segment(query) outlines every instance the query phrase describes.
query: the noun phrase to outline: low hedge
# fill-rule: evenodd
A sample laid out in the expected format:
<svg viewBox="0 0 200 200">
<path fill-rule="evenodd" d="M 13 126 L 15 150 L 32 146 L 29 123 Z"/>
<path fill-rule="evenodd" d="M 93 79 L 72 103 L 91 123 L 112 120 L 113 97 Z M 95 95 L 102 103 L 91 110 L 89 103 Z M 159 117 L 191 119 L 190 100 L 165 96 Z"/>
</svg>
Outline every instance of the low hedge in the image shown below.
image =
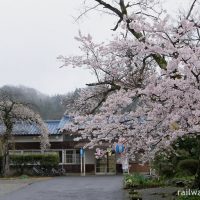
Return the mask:
<svg viewBox="0 0 200 200">
<path fill-rule="evenodd" d="M 31 167 L 33 165 L 39 165 L 46 168 L 57 167 L 59 163 L 59 155 L 56 153 L 50 153 L 48 154 L 30 154 L 14 155 L 10 155 L 10 163 L 12 168 L 16 169 L 21 173 L 23 173 L 24 169 L 27 168 Z M 1 174 L 2 166 L 2 155 L 0 158 L 0 172 Z"/>
<path fill-rule="evenodd" d="M 135 189 L 150 188 L 159 187 L 164 185 L 164 183 L 162 181 L 152 178 L 147 177 L 141 174 L 140 174 L 134 173 L 136 174 L 129 174 L 124 177 L 124 189 Z"/>
<path fill-rule="evenodd" d="M 195 175 L 197 171 L 198 165 L 198 160 L 192 159 L 187 159 L 180 161 L 178 164 L 178 170 L 182 172 L 187 172 L 189 176 L 190 175 Z"/>
<path fill-rule="evenodd" d="M 59 163 L 59 158 L 58 154 L 54 153 L 50 154 L 33 154 L 15 155 L 10 155 L 10 163 L 14 165 L 40 165 L 48 167 L 49 166 L 57 166 Z"/>
<path fill-rule="evenodd" d="M 18 175 L 19 174 L 23 174 L 25 169 L 31 169 L 33 165 L 39 165 L 47 169 L 49 169 L 53 167 L 58 167 L 59 163 L 59 155 L 56 153 L 49 153 L 47 154 L 30 154 L 14 155 L 10 155 L 10 164 L 11 168 L 15 169 Z M 0 158 L 0 175 L 2 171 L 2 155 Z"/>
</svg>

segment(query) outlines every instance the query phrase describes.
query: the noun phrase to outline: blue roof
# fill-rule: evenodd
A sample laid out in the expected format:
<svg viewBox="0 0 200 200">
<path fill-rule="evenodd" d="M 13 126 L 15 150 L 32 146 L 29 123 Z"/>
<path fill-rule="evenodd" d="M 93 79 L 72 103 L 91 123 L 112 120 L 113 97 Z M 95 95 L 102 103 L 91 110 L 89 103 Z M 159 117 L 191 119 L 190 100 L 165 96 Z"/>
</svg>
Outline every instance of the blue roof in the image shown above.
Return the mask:
<svg viewBox="0 0 200 200">
<path fill-rule="evenodd" d="M 45 122 L 49 131 L 49 134 L 59 134 L 60 133 L 59 130 L 58 126 L 60 122 L 60 120 L 46 120 Z"/>
<path fill-rule="evenodd" d="M 35 123 L 22 122 L 18 122 L 14 124 L 13 131 L 13 135 L 40 135 L 40 130 L 37 124 Z M 48 130 L 50 135 L 56 135 L 61 134 L 60 129 L 62 129 L 67 122 L 69 122 L 70 118 L 69 116 L 64 116 L 60 119 L 62 120 L 46 120 L 44 121 L 47 126 Z M 5 130 L 5 128 L 3 124 L 0 124 L 0 134 L 4 132 Z"/>
<path fill-rule="evenodd" d="M 66 123 L 69 122 L 70 122 L 71 118 L 72 117 L 64 115 L 61 119 L 59 124 L 58 127 L 59 130 L 63 129 Z"/>
</svg>

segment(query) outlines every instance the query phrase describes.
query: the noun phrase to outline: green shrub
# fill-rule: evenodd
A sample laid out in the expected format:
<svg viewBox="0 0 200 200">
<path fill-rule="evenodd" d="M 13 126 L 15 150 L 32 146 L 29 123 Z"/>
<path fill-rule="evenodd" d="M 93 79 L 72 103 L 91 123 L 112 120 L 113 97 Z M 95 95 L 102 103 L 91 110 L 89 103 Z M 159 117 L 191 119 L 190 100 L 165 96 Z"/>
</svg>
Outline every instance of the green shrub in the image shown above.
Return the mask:
<svg viewBox="0 0 200 200">
<path fill-rule="evenodd" d="M 146 179 L 143 175 L 137 174 L 127 174 L 126 176 L 125 174 L 124 181 L 125 188 L 131 188 L 138 187 L 138 186 L 143 184 L 144 183 Z"/>
<path fill-rule="evenodd" d="M 183 160 L 190 159 L 198 159 L 198 142 L 196 138 L 196 137 L 185 136 L 179 138 L 172 143 L 171 148 L 164 148 L 157 152 L 152 163 L 153 167 L 160 176 L 163 176 L 163 178 L 170 178 L 177 174 L 179 175 L 177 176 L 183 176 L 181 175 L 182 173 L 184 177 L 185 176 L 191 175 L 191 171 L 193 175 L 195 173 L 193 172 L 197 170 L 191 170 L 187 171 L 183 172 L 183 170 L 182 169 L 178 169 L 178 163 Z"/>
<path fill-rule="evenodd" d="M 178 163 L 178 167 L 177 167 L 180 172 L 182 172 L 187 175 L 195 175 L 197 171 L 198 165 L 198 160 L 192 159 L 186 159 L 184 160 L 183 160 Z"/>
<path fill-rule="evenodd" d="M 186 170 L 184 170 L 184 171 L 179 169 L 179 171 L 178 169 L 176 175 L 175 173 L 175 178 L 181 178 L 190 177 L 194 177 L 193 173 L 192 175 L 190 171 Z"/>
<path fill-rule="evenodd" d="M 57 153 L 52 153 L 50 154 L 33 154 L 15 155 L 10 155 L 10 163 L 12 168 L 16 170 L 17 174 L 24 174 L 24 170 L 27 169 L 31 169 L 33 165 L 38 165 L 42 166 L 46 168 L 49 168 L 58 166 L 59 162 L 59 157 Z"/>
<path fill-rule="evenodd" d="M 148 178 L 141 174 L 129 174 L 124 177 L 124 188 L 131 188 L 129 189 L 134 188 L 144 188 L 155 187 L 163 185 L 164 184 L 160 181 L 156 179 L 152 179 Z"/>
<path fill-rule="evenodd" d="M 166 178 L 170 178 L 174 176 L 175 172 L 174 166 L 171 164 L 167 163 L 163 163 L 161 164 L 160 162 L 158 173 L 159 171 L 159 175 Z"/>
<path fill-rule="evenodd" d="M 59 163 L 59 155 L 57 154 L 47 154 L 43 155 L 43 158 L 40 162 L 41 165 L 44 166 L 51 166 L 49 167 L 57 166 Z"/>
<path fill-rule="evenodd" d="M 36 164 L 48 167 L 49 166 L 57 166 L 59 163 L 59 158 L 58 154 L 54 153 L 50 154 L 34 154 L 16 155 L 10 155 L 10 160 L 11 164 L 18 166 L 19 165 L 36 165 Z"/>
<path fill-rule="evenodd" d="M 48 154 L 30 154 L 14 155 L 10 155 L 10 160 L 11 168 L 14 168 L 19 174 L 23 174 L 25 168 L 29 169 L 32 168 L 33 165 L 39 165 L 46 168 L 57 167 L 59 163 L 59 155 L 56 153 L 50 153 Z M 0 171 L 1 173 L 2 165 L 2 157 L 0 157 Z"/>
</svg>

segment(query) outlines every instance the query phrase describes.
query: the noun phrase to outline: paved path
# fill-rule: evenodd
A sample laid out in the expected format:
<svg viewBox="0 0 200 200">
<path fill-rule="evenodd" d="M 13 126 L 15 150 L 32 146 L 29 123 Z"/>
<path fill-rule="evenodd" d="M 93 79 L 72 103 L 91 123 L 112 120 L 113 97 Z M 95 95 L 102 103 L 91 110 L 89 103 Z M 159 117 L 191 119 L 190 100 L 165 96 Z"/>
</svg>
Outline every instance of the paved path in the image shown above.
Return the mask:
<svg viewBox="0 0 200 200">
<path fill-rule="evenodd" d="M 142 199 L 145 200 L 174 200 L 176 196 L 175 195 L 180 188 L 174 187 L 161 187 L 159 188 L 154 188 L 144 189 L 138 190 L 141 195 L 142 193 Z"/>
<path fill-rule="evenodd" d="M 126 192 L 122 188 L 122 176 L 97 176 L 75 177 L 70 176 L 64 177 L 53 178 L 49 180 L 42 181 L 33 183 L 26 186 L 16 191 L 11 192 L 11 193 L 0 196 L 0 200 L 127 200 Z"/>
<path fill-rule="evenodd" d="M 0 178 L 0 199 L 3 199 L 2 195 L 3 197 L 4 195 L 18 190 L 28 186 L 29 185 L 35 182 L 42 181 L 49 179 L 50 178 L 12 178 L 6 179 Z"/>
</svg>

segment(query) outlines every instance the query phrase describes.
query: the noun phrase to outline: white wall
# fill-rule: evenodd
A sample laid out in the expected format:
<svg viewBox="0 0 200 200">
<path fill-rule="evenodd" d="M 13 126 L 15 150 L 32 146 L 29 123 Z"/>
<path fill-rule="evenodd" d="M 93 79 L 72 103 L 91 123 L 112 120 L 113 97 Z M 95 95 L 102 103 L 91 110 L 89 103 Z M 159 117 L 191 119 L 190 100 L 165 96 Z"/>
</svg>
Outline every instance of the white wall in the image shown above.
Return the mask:
<svg viewBox="0 0 200 200">
<path fill-rule="evenodd" d="M 85 159 L 85 163 L 88 164 L 95 164 L 96 160 L 95 158 L 94 151 L 92 150 L 86 150 L 85 153 L 85 157 L 86 155 Z"/>
</svg>

